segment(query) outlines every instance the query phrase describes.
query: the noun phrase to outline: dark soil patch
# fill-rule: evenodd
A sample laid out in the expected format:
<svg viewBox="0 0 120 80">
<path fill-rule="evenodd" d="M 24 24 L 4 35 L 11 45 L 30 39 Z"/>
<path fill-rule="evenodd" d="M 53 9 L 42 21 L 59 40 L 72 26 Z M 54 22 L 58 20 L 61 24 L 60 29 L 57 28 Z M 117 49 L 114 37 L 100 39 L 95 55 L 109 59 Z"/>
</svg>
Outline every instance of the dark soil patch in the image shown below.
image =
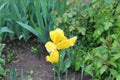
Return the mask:
<svg viewBox="0 0 120 80">
<path fill-rule="evenodd" d="M 9 62 L 6 60 L 7 61 L 6 66 L 8 68 L 10 68 L 15 67 L 17 72 L 17 80 L 20 80 L 21 69 L 22 70 L 23 68 L 25 73 L 24 77 L 25 75 L 25 80 L 29 80 L 28 77 L 31 78 L 33 78 L 33 80 L 36 78 L 39 78 L 39 80 L 54 80 L 53 75 L 52 64 L 49 63 L 45 61 L 45 57 L 47 54 L 46 49 L 45 51 L 44 45 L 37 43 L 34 41 L 29 42 L 25 43 L 27 42 L 17 41 L 13 41 L 15 42 L 12 42 L 6 45 L 6 47 L 4 51 L 4 54 L 8 54 L 6 55 L 13 53 L 14 50 L 15 53 L 11 62 Z M 90 80 L 90 77 L 88 76 L 83 77 L 83 79 L 81 79 L 81 77 L 80 73 L 75 72 L 71 70 L 69 70 L 68 73 L 68 79 L 66 80 Z M 36 54 L 32 52 L 31 51 L 31 47 L 37 48 L 37 52 Z M 62 80 L 65 80 L 65 75 L 63 75 L 62 78 Z"/>
</svg>

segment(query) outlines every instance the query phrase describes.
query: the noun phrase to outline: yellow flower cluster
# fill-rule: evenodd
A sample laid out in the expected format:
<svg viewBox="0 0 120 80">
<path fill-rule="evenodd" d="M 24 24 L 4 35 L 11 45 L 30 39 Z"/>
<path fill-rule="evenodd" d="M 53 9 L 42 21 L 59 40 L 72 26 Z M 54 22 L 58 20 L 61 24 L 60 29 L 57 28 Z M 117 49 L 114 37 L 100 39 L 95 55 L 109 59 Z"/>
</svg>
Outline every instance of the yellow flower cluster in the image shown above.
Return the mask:
<svg viewBox="0 0 120 80">
<path fill-rule="evenodd" d="M 53 42 L 49 41 L 45 44 L 45 46 L 48 52 L 50 52 L 50 56 L 46 56 L 46 61 L 51 62 L 53 64 L 54 63 L 58 63 L 59 59 L 59 54 L 58 50 L 60 50 L 68 48 L 71 46 L 73 46 L 77 39 L 77 37 L 76 36 L 69 39 L 67 39 L 67 38 L 64 34 L 63 30 L 62 30 L 58 28 L 50 32 L 50 37 L 52 41 Z"/>
</svg>

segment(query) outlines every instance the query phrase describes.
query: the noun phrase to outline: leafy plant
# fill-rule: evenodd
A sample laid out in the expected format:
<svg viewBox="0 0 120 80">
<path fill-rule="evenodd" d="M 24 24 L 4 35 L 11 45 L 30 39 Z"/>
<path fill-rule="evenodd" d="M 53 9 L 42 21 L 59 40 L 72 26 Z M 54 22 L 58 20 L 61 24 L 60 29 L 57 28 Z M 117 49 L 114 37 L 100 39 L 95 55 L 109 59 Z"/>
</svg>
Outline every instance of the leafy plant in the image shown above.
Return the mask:
<svg viewBox="0 0 120 80">
<path fill-rule="evenodd" d="M 18 21 L 16 22 L 24 28 L 31 32 L 36 36 L 37 36 L 37 37 L 39 41 L 44 43 L 49 40 L 49 32 L 52 28 L 53 30 L 53 27 L 55 23 L 54 24 L 56 16 L 55 14 L 54 16 L 54 12 L 57 10 L 59 10 L 59 5 L 63 5 L 62 6 L 64 10 L 64 7 L 63 2 L 58 2 L 58 0 L 53 0 L 52 2 L 47 0 L 36 0 L 38 1 L 33 1 L 33 3 L 32 10 L 36 10 L 32 12 L 34 12 L 33 15 L 30 15 L 30 21 L 29 23 L 25 23 Z"/>
<path fill-rule="evenodd" d="M 52 1 L 48 0 L 37 0 L 32 1 L 28 0 L 21 1 L 11 0 L 2 0 L 0 4 L 1 5 L 0 8 L 0 25 L 1 29 L 2 27 L 6 27 L 10 29 L 10 30 L 14 32 L 14 34 L 9 34 L 5 33 L 2 37 L 2 40 L 5 40 L 9 38 L 11 40 L 15 39 L 15 38 L 19 39 L 23 39 L 27 41 L 31 36 L 30 32 L 32 32 L 35 36 L 36 34 L 33 32 L 36 31 L 39 35 L 39 37 L 37 36 L 41 42 L 45 43 L 45 41 L 49 40 L 48 34 L 50 30 L 52 30 L 55 23 L 55 19 L 58 13 L 61 15 L 64 11 L 66 7 L 66 0 L 65 1 L 53 0 Z M 34 31 L 30 29 L 28 29 L 28 26 L 34 29 Z M 19 24 L 20 22 L 24 24 L 23 25 Z M 18 27 L 21 26 L 23 27 Z M 17 24 L 16 22 L 17 20 Z"/>
<path fill-rule="evenodd" d="M 6 62 L 8 63 L 12 62 L 14 58 L 14 56 L 15 56 L 17 52 L 14 50 L 12 52 L 8 53 L 7 52 L 6 59 L 7 57 Z"/>
<path fill-rule="evenodd" d="M 77 35 L 75 34 L 79 35 L 78 38 L 77 44 L 75 49 L 70 49 L 70 53 L 69 58 L 70 58 L 72 67 L 77 71 L 81 70 L 82 73 L 91 75 L 93 79 L 104 80 L 116 79 L 118 80 L 119 78 L 119 66 L 118 68 L 119 62 L 119 56 L 118 56 L 120 52 L 119 50 L 120 36 L 119 29 L 120 31 L 120 23 L 119 25 L 120 19 L 119 15 L 120 11 L 119 9 L 120 7 L 120 2 L 117 0 L 100 0 L 102 1 L 94 0 L 82 1 L 78 1 L 76 5 L 77 6 L 71 7 L 71 4 L 74 3 L 69 1 L 67 2 L 71 3 L 66 6 L 70 6 L 64 13 L 63 15 L 58 15 L 58 17 L 56 19 L 56 26 L 64 29 L 68 36 Z M 116 56 L 115 59 L 113 59 L 113 56 Z"/>
<path fill-rule="evenodd" d="M 74 45 L 77 39 L 77 37 L 75 36 L 69 39 L 66 39 L 68 38 L 64 35 L 64 31 L 58 28 L 54 29 L 56 30 L 50 31 L 50 34 L 49 34 L 52 41 L 48 41 L 45 45 L 47 51 L 50 52 L 50 55 L 46 56 L 46 61 L 47 61 L 53 64 L 54 68 L 54 80 L 56 80 L 55 74 L 56 72 L 58 76 L 58 80 L 61 80 L 60 76 L 63 72 L 64 74 L 70 66 L 71 64 L 71 60 L 65 56 L 67 53 L 62 51 L 61 54 L 60 54 L 58 50 L 66 49 L 69 48 L 69 47 Z"/>
<path fill-rule="evenodd" d="M 20 20 L 26 22 L 27 22 L 27 9 L 26 9 L 30 2 L 31 1 L 25 0 L 26 1 L 22 1 L 10 0 L 12 1 L 6 0 L 2 0 L 0 4 L 2 5 L 3 3 L 4 6 L 2 8 L 0 12 L 1 12 L 0 15 L 0 23 L 1 21 L 0 26 L 1 28 L 5 26 L 6 27 L 10 29 L 10 30 L 14 32 L 14 34 L 7 34 L 7 33 L 2 36 L 2 40 L 6 40 L 6 38 L 9 39 L 13 40 L 13 38 L 14 40 L 16 35 L 17 38 L 21 37 L 19 38 L 24 38 L 26 40 L 29 38 L 28 33 L 29 35 L 28 31 L 22 28 L 19 28 L 17 24 L 15 22 L 16 20 Z"/>
<path fill-rule="evenodd" d="M 97 1 L 96 0 L 94 1 L 90 0 L 85 2 L 84 1 L 80 1 L 78 0 L 78 1 L 75 7 L 71 7 L 66 10 L 62 16 L 60 14 L 56 19 L 56 26 L 59 27 L 63 28 L 68 34 L 66 34 L 70 36 L 73 35 L 79 35 L 78 40 L 79 38 L 79 43 L 78 43 L 81 47 L 83 46 L 89 49 L 92 47 L 98 46 L 102 44 L 102 39 L 104 39 L 109 35 L 115 32 L 114 31 L 114 30 L 117 26 L 115 24 L 118 14 L 119 2 L 118 0 L 113 0 L 107 1 L 109 0 L 103 1 L 105 0 Z M 66 6 L 71 6 L 73 2 L 68 1 L 69 5 Z"/>
<path fill-rule="evenodd" d="M 98 47 L 94 49 L 93 50 L 91 55 L 92 56 L 88 58 L 89 61 L 87 62 L 91 62 L 86 66 L 85 71 L 93 76 L 93 79 L 105 79 L 103 80 L 112 79 L 117 79 L 117 78 L 119 75 L 119 70 L 118 72 L 119 68 L 119 64 L 118 63 L 120 58 L 119 55 L 119 51 L 120 53 L 119 47 L 116 46 L 120 44 L 118 44 L 113 46 L 114 43 L 111 44 L 111 42 L 108 46 L 108 44 Z"/>
<path fill-rule="evenodd" d="M 0 44 L 0 78 L 1 80 L 4 75 L 5 77 L 5 67 L 4 69 L 5 64 L 5 60 L 3 56 L 2 55 L 2 51 L 5 46 L 5 44 Z"/>
<path fill-rule="evenodd" d="M 60 61 L 59 61 L 59 64 L 56 65 L 56 70 L 55 70 L 57 72 L 58 71 L 58 67 L 60 69 L 60 74 L 64 74 L 68 70 L 68 68 L 70 68 L 71 65 L 71 61 L 70 58 L 69 59 L 67 54 L 68 54 L 66 50 L 61 51 L 60 53 L 62 54 L 60 55 Z M 59 65 L 60 64 L 60 65 Z"/>
<path fill-rule="evenodd" d="M 13 33 L 13 31 L 12 31 L 6 27 L 2 27 L 0 30 L 0 40 L 1 42 L 4 34 L 5 33 Z"/>
</svg>

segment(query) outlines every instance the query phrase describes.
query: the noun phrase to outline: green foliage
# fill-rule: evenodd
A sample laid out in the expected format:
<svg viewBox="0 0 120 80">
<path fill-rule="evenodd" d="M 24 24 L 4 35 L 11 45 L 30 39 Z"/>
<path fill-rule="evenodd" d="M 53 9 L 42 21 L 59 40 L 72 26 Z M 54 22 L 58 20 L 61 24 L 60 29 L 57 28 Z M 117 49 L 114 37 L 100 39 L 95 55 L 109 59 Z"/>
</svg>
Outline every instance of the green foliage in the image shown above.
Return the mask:
<svg viewBox="0 0 120 80">
<path fill-rule="evenodd" d="M 10 80 L 16 80 L 16 69 L 15 68 L 11 68 L 10 71 Z"/>
<path fill-rule="evenodd" d="M 1 28 L 5 26 L 6 27 L 10 29 L 10 30 L 14 32 L 14 34 L 9 34 L 5 33 L 2 37 L 2 40 L 6 40 L 6 38 L 9 39 L 13 40 L 15 37 L 15 35 L 18 39 L 20 36 L 25 36 L 23 37 L 26 41 L 27 40 L 29 36 L 27 35 L 30 33 L 26 32 L 28 31 L 22 28 L 19 28 L 17 24 L 14 22 L 18 20 L 22 21 L 27 22 L 27 18 L 28 20 L 27 15 L 27 6 L 29 5 L 30 1 L 29 2 L 26 0 L 22 1 L 10 0 L 1 0 L 1 4 L 0 2 L 1 5 L 5 4 L 2 8 L 0 12 L 1 12 L 0 15 L 0 23 L 1 21 L 0 26 Z"/>
<path fill-rule="evenodd" d="M 71 61 L 71 67 L 76 71 L 82 70 L 81 71 L 82 73 L 91 75 L 93 79 L 94 80 L 112 80 L 117 79 L 119 80 L 119 76 L 120 72 L 119 73 L 120 47 L 120 14 L 119 16 L 120 10 L 120 1 L 118 0 L 88 0 L 87 2 L 80 0 L 73 0 L 78 2 L 77 3 L 76 6 L 72 5 L 73 3 L 68 0 L 68 3 L 70 4 L 66 5 L 70 8 L 67 8 L 63 14 L 64 15 L 58 15 L 58 17 L 56 19 L 56 26 L 59 27 L 63 28 L 66 33 L 69 33 L 66 35 L 70 36 L 74 35 L 78 35 L 77 46 L 76 44 L 75 48 L 71 48 L 69 52 L 69 57 Z"/>
<path fill-rule="evenodd" d="M 119 65 L 120 55 L 120 38 L 119 40 L 120 35 L 117 36 L 119 37 L 113 37 L 113 35 L 110 35 L 109 37 L 104 40 L 103 41 L 102 45 L 98 47 L 91 49 L 93 50 L 88 50 L 84 48 L 77 46 L 78 47 L 74 46 L 77 48 L 71 48 L 69 51 L 69 55 L 71 62 L 71 67 L 76 71 L 80 71 L 81 69 L 81 73 L 82 73 L 91 75 L 93 80 L 104 80 L 119 79 L 119 74 L 120 74 L 119 70 L 120 64 Z M 117 30 L 119 28 L 118 26 Z M 116 33 L 117 35 L 117 32 Z"/>
<path fill-rule="evenodd" d="M 58 4 L 58 0 L 54 0 L 51 2 L 52 1 L 43 0 L 39 0 L 37 1 L 33 1 L 32 7 L 32 11 L 33 15 L 30 14 L 30 21 L 27 25 L 25 22 L 25 24 L 20 22 L 16 22 L 19 24 L 24 28 L 31 32 L 36 36 L 37 36 L 37 37 L 39 41 L 44 43 L 49 40 L 49 30 L 53 29 L 54 24 L 56 16 L 54 13 L 56 10 L 59 10 L 59 6 L 56 4 L 62 5 L 63 9 L 64 7 L 65 6 L 61 3 L 59 2 Z M 30 26 L 29 25 L 29 24 L 33 26 L 32 27 Z"/>
<path fill-rule="evenodd" d="M 59 10 L 59 8 L 57 4 L 61 5 L 63 4 L 59 2 L 58 4 L 58 0 L 52 0 L 52 2 L 49 0 L 50 1 L 44 0 L 39 0 L 37 1 L 33 1 L 33 3 L 31 7 L 32 7 L 32 14 L 33 12 L 32 16 L 30 13 L 30 21 L 27 25 L 25 22 L 25 24 L 20 22 L 16 22 L 19 24 L 24 28 L 31 32 L 36 36 L 37 36 L 38 40 L 43 43 L 44 43 L 49 40 L 49 30 L 53 29 L 52 25 L 53 27 L 54 25 L 56 15 L 55 17 L 54 12 L 57 10 Z M 32 27 L 28 25 L 29 24 L 33 26 Z"/>
<path fill-rule="evenodd" d="M 75 7 L 70 8 L 67 10 L 65 12 L 62 16 L 58 16 L 58 18 L 56 20 L 56 24 L 58 27 L 62 27 L 68 34 L 69 35 L 77 34 L 78 35 L 79 43 L 82 46 L 87 46 L 85 47 L 89 48 L 93 47 L 98 46 L 102 43 L 102 39 L 107 38 L 105 37 L 113 33 L 114 33 L 114 29 L 118 26 L 115 25 L 116 21 L 117 18 L 115 17 L 119 16 L 117 11 L 116 11 L 119 7 L 118 3 L 119 4 L 117 0 L 113 0 L 107 1 L 109 0 L 104 1 L 106 0 L 102 0 L 100 1 L 90 1 L 86 2 L 78 1 L 78 5 Z M 72 4 L 72 3 L 68 5 L 68 6 Z M 115 6 L 117 7 L 114 7 Z"/>
<path fill-rule="evenodd" d="M 30 74 L 30 76 L 29 74 L 26 78 L 24 69 L 21 69 L 21 73 L 19 79 L 22 80 L 42 80 L 39 78 L 34 78 L 36 79 L 32 78 L 32 74 L 34 74 L 34 73 L 31 69 Z M 16 68 L 15 67 L 11 67 L 13 68 L 10 68 L 9 74 L 9 78 L 5 79 L 8 80 L 17 80 L 18 79 L 17 74 Z"/>
<path fill-rule="evenodd" d="M 27 41 L 31 36 L 30 32 L 34 34 L 38 39 L 40 42 L 44 43 L 49 40 L 49 31 L 54 29 L 53 25 L 54 26 L 60 27 L 64 29 L 65 33 L 69 36 L 78 35 L 78 38 L 77 45 L 75 45 L 75 48 L 70 48 L 69 50 L 63 51 L 60 57 L 60 68 L 59 70 L 57 69 L 55 70 L 61 71 L 62 73 L 66 72 L 68 68 L 72 67 L 75 71 L 81 71 L 82 74 L 87 74 L 91 75 L 93 79 L 104 80 L 119 80 L 120 78 L 120 63 L 119 65 L 120 57 L 120 1 L 118 0 L 85 0 L 87 1 L 81 0 L 67 0 L 63 1 L 59 0 L 23 0 L 25 1 L 19 0 L 0 0 L 0 42 L 3 40 L 10 38 L 11 40 L 15 38 L 16 37 L 20 39 L 24 39 Z M 4 59 L 0 54 L 0 63 L 3 65 L 0 65 L 0 73 L 2 76 L 5 71 L 3 67 L 4 63 Z M 36 51 L 33 47 L 33 51 L 36 52 Z M 7 34 L 9 33 L 15 33 L 13 34 Z M 1 48 L 0 51 L 1 52 L 3 48 Z M 11 76 L 15 78 L 13 74 Z M 11 80 L 15 80 L 12 77 Z M 16 74 L 14 69 L 13 72 Z"/>
<path fill-rule="evenodd" d="M 5 67 L 4 69 L 5 64 L 5 60 L 3 56 L 2 55 L 2 51 L 5 46 L 5 44 L 0 44 L 0 78 L 1 80 L 2 76 L 5 76 Z"/>
<path fill-rule="evenodd" d="M 115 42 L 111 43 L 108 45 L 108 42 L 107 44 L 103 44 L 103 46 L 100 46 L 94 49 L 93 50 L 90 55 L 92 56 L 92 60 L 90 57 L 87 59 L 87 63 L 88 61 L 89 63 L 85 69 L 85 73 L 86 72 L 92 75 L 94 79 L 106 79 L 104 80 L 108 79 L 109 76 L 109 79 L 117 79 L 117 77 L 118 77 L 120 73 L 119 70 L 120 69 L 119 62 L 120 58 L 119 54 L 120 56 L 120 52 L 119 48 L 120 49 L 117 45 L 119 45 L 120 43 L 116 45 L 113 45 L 114 43 Z M 89 68 L 88 70 L 88 65 L 89 66 L 92 66 L 90 67 Z"/>
<path fill-rule="evenodd" d="M 64 51 L 59 51 L 61 52 L 60 56 L 60 60 L 59 63 L 55 64 L 55 72 L 59 73 L 57 74 L 62 74 L 66 72 L 68 69 L 68 67 L 69 69 L 71 65 L 71 61 L 67 54 L 68 54 L 66 50 L 62 50 Z"/>
<path fill-rule="evenodd" d="M 53 0 L 52 1 L 48 0 L 25 0 L 23 1 L 19 0 L 21 1 L 11 0 L 4 0 L 0 1 L 0 23 L 1 21 L 0 26 L 0 28 L 5 27 L 9 28 L 10 30 L 14 32 L 14 34 L 9 34 L 5 33 L 2 37 L 2 40 L 8 39 L 8 38 L 12 40 L 16 38 L 21 39 L 23 39 L 27 41 L 30 37 L 31 37 L 30 32 L 35 33 L 33 32 L 29 29 L 24 27 L 24 25 L 18 24 L 18 22 L 16 24 L 16 21 L 18 21 L 24 24 L 28 26 L 28 25 L 32 27 L 32 28 L 36 30 L 33 31 L 37 31 L 41 38 L 39 41 L 43 42 L 43 43 L 47 41 L 49 38 L 48 36 L 49 30 L 52 30 L 55 23 L 55 20 L 56 16 L 58 13 L 61 14 L 64 12 L 65 6 L 65 1 Z M 18 26 L 23 26 L 21 27 Z"/>
<path fill-rule="evenodd" d="M 16 55 L 17 52 L 14 50 L 13 51 L 9 53 L 8 52 L 6 56 L 7 60 L 6 58 L 6 63 L 12 63 L 10 62 L 15 61 L 13 60 L 15 55 Z"/>
<path fill-rule="evenodd" d="M 19 24 L 24 28 L 28 30 L 38 37 L 39 39 L 43 39 L 42 38 L 39 33 L 41 32 L 37 32 L 38 28 L 37 30 L 34 29 L 30 26 L 26 24 L 20 22 L 16 22 Z"/>
<path fill-rule="evenodd" d="M 13 31 L 12 31 L 6 27 L 2 27 L 0 30 L 0 42 L 1 42 L 4 34 L 2 33 L 13 33 Z"/>
<path fill-rule="evenodd" d="M 31 47 L 31 51 L 32 53 L 38 55 L 36 56 L 41 57 L 41 55 L 42 47 L 41 49 L 38 45 L 37 47 Z"/>
<path fill-rule="evenodd" d="M 60 70 L 63 74 L 64 73 L 68 70 L 69 67 L 70 69 L 71 61 L 68 56 L 67 54 L 68 54 L 65 50 L 63 51 L 61 51 L 60 62 Z"/>
</svg>

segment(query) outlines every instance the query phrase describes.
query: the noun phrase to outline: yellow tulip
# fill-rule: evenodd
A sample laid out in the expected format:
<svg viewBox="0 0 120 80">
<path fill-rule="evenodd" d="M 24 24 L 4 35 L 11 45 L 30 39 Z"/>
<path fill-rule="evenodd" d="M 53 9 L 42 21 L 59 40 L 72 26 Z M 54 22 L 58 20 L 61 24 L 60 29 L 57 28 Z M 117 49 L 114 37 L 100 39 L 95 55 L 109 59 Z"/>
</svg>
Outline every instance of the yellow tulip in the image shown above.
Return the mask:
<svg viewBox="0 0 120 80">
<path fill-rule="evenodd" d="M 73 46 L 77 39 L 76 35 L 75 37 L 69 38 L 71 39 L 64 40 L 58 43 L 57 46 L 58 51 L 59 50 L 69 48 L 71 46 Z"/>
<path fill-rule="evenodd" d="M 77 39 L 77 36 L 75 36 L 69 39 L 70 45 L 71 46 L 73 46 L 75 43 Z"/>
<path fill-rule="evenodd" d="M 69 39 L 68 40 L 64 34 L 63 30 L 62 30 L 58 28 L 50 32 L 50 37 L 53 42 L 50 42 L 50 41 L 45 44 L 45 46 L 48 52 L 50 52 L 56 49 L 59 50 L 69 48 L 71 46 L 73 46 L 77 39 L 77 37 L 76 36 Z"/>
<path fill-rule="evenodd" d="M 65 40 L 63 41 L 62 41 L 57 44 L 56 43 L 57 46 L 58 51 L 59 50 L 69 48 L 70 47 L 70 43 L 69 40 Z"/>
<path fill-rule="evenodd" d="M 63 30 L 62 30 L 58 28 L 50 32 L 50 37 L 54 44 L 55 42 L 55 44 L 63 40 L 67 40 L 67 39 L 64 35 L 64 34 Z"/>
<path fill-rule="evenodd" d="M 55 50 L 51 52 L 50 55 L 51 56 L 46 56 L 46 61 L 53 63 L 52 64 L 60 62 L 59 61 L 59 52 L 56 50 Z"/>
<path fill-rule="evenodd" d="M 49 52 L 53 51 L 57 49 L 57 46 L 53 43 L 51 42 L 47 42 L 45 45 L 46 48 L 48 52 Z"/>
</svg>

